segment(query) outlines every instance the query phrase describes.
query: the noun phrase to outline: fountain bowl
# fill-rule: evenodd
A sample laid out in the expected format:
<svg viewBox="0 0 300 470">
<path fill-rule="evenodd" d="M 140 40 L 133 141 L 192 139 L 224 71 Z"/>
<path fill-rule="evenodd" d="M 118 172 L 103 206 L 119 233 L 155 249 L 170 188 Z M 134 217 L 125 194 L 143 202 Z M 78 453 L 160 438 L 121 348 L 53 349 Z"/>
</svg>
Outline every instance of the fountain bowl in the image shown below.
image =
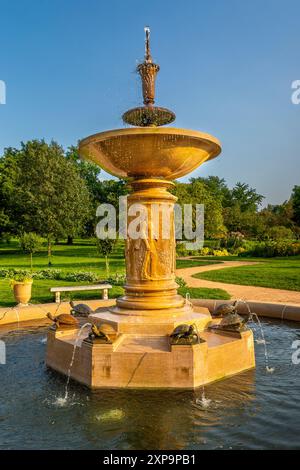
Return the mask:
<svg viewBox="0 0 300 470">
<path fill-rule="evenodd" d="M 183 176 L 194 170 L 203 163 L 218 156 L 221 151 L 220 142 L 214 137 L 208 134 L 197 131 L 169 127 L 165 128 L 155 127 L 137 127 L 106 131 L 92 135 L 80 141 L 79 146 L 79 152 L 80 156 L 95 163 L 111 174 L 120 178 L 131 178 L 158 177 L 172 180 Z"/>
</svg>

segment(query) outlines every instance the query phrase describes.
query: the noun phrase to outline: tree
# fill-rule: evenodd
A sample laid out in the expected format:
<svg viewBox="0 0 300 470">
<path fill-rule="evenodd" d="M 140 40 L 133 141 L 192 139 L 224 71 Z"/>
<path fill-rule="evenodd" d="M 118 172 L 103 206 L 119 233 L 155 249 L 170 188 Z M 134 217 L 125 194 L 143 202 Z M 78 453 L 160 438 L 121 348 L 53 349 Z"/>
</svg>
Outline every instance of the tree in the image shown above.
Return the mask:
<svg viewBox="0 0 300 470">
<path fill-rule="evenodd" d="M 293 189 L 291 199 L 292 199 L 293 215 L 293 219 L 298 227 L 300 227 L 300 186 L 295 185 Z"/>
<path fill-rule="evenodd" d="M 55 141 L 48 144 L 43 140 L 35 140 L 22 143 L 19 150 L 9 148 L 5 150 L 2 162 L 5 168 L 4 185 L 6 189 L 6 208 L 11 220 L 15 221 L 13 229 L 15 233 L 34 232 L 47 239 L 49 264 L 51 264 L 51 250 L 53 240 L 63 237 L 77 235 L 82 230 L 90 210 L 90 199 L 88 190 L 75 165 L 66 159 L 62 148 Z"/>
<path fill-rule="evenodd" d="M 218 238 L 223 236 L 226 231 L 223 223 L 222 208 L 221 200 L 213 196 L 202 181 L 198 179 L 194 179 L 191 183 L 175 183 L 175 187 L 171 192 L 178 198 L 177 203 L 182 206 L 185 204 L 192 204 L 195 208 L 195 204 L 204 204 L 204 231 L 206 239 L 215 237 Z M 193 229 L 195 222 L 195 216 L 194 218 L 195 211 L 193 211 Z"/>
<path fill-rule="evenodd" d="M 224 205 L 228 207 L 239 206 L 241 211 L 241 212 L 250 211 L 256 212 L 258 208 L 261 204 L 265 196 L 258 194 L 256 190 L 250 187 L 248 184 L 244 183 L 238 182 L 232 189 L 228 195 Z"/>
<path fill-rule="evenodd" d="M 272 240 L 276 240 L 276 241 L 280 240 L 293 239 L 294 235 L 291 229 L 287 227 L 283 226 L 274 226 L 269 228 L 268 227 L 267 233 L 268 237 Z"/>
<path fill-rule="evenodd" d="M 194 183 L 198 181 L 203 183 L 210 194 L 221 201 L 221 202 L 223 206 L 226 201 L 230 196 L 230 190 L 226 184 L 225 179 L 221 178 L 217 176 L 209 176 L 206 178 L 202 177 L 192 178 L 190 180 L 191 183 Z"/>
<path fill-rule="evenodd" d="M 33 265 L 33 254 L 41 250 L 43 243 L 43 239 L 36 234 L 32 232 L 28 233 L 25 233 L 20 236 L 19 241 L 21 248 L 25 253 L 29 253 L 30 255 L 30 267 L 32 271 Z"/>
<path fill-rule="evenodd" d="M 109 203 L 115 206 L 118 217 L 119 197 L 127 195 L 129 191 L 127 184 L 124 180 L 106 180 L 100 181 L 99 178 L 101 171 L 100 167 L 95 164 L 81 159 L 78 152 L 78 147 L 72 146 L 67 149 L 66 158 L 75 164 L 81 176 L 85 181 L 91 197 L 91 210 L 86 226 L 86 233 L 91 236 L 95 234 L 95 227 L 97 222 L 96 217 L 96 210 L 99 204 L 104 203 Z"/>
<path fill-rule="evenodd" d="M 96 243 L 97 251 L 100 256 L 104 256 L 105 260 L 106 272 L 106 276 L 109 277 L 109 271 L 110 273 L 109 266 L 109 256 L 113 251 L 116 243 L 116 239 L 106 238 L 104 239 L 97 239 Z"/>
<path fill-rule="evenodd" d="M 16 229 L 17 225 L 17 221 L 12 212 L 13 206 L 14 208 L 13 198 L 15 186 L 14 185 L 18 172 L 17 160 L 15 157 L 17 151 L 9 147 L 6 151 L 6 158 L 0 158 L 0 239 L 7 233 L 14 233 Z"/>
</svg>

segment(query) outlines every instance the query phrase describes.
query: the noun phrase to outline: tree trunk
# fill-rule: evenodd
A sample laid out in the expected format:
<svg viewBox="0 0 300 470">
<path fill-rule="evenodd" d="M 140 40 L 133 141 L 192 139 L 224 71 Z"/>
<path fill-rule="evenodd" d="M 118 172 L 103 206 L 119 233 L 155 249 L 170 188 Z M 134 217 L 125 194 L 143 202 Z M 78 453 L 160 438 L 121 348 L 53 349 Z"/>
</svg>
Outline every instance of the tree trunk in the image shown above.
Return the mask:
<svg viewBox="0 0 300 470">
<path fill-rule="evenodd" d="M 69 235 L 68 234 L 67 241 L 67 245 L 73 245 L 73 237 Z"/>
<path fill-rule="evenodd" d="M 107 255 L 106 254 L 105 258 L 106 274 L 107 279 L 109 276 L 109 260 Z"/>
<path fill-rule="evenodd" d="M 52 250 L 51 241 L 52 240 L 48 239 L 48 266 L 50 267 L 52 265 L 51 260 Z"/>
</svg>

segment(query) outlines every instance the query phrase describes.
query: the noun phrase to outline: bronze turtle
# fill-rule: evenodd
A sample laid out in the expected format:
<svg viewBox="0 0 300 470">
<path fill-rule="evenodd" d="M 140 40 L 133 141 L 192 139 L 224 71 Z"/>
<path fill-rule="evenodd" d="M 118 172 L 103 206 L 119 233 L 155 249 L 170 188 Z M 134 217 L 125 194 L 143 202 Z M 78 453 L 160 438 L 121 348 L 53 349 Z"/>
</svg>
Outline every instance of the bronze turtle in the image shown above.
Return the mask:
<svg viewBox="0 0 300 470">
<path fill-rule="evenodd" d="M 213 313 L 213 317 L 223 317 L 229 314 L 236 313 L 237 302 L 236 300 L 233 304 L 227 303 L 229 304 L 221 304 L 215 309 Z"/>
<path fill-rule="evenodd" d="M 182 324 L 176 327 L 170 336 L 172 345 L 191 345 L 199 343 L 201 341 L 197 331 L 197 329 L 195 325 Z"/>
<path fill-rule="evenodd" d="M 249 318 L 248 316 L 244 318 L 239 315 L 235 312 L 231 312 L 224 316 L 218 326 L 219 330 L 220 329 L 231 331 L 242 331 L 244 328 Z"/>
<path fill-rule="evenodd" d="M 60 314 L 56 316 L 52 315 L 49 311 L 47 314 L 48 318 L 53 321 L 57 328 L 79 328 L 79 323 L 77 319 L 73 316 L 69 314 Z"/>
<path fill-rule="evenodd" d="M 102 330 L 102 325 L 101 325 L 98 327 L 97 325 L 93 324 L 91 328 L 91 332 L 89 334 L 89 339 L 93 342 L 103 343 L 110 344 L 112 343 L 112 338 Z"/>
<path fill-rule="evenodd" d="M 80 316 L 89 317 L 87 316 L 93 313 L 93 310 L 86 304 L 77 304 L 77 305 L 72 301 L 70 301 L 71 310 L 71 314 L 76 316 L 76 315 Z"/>
</svg>

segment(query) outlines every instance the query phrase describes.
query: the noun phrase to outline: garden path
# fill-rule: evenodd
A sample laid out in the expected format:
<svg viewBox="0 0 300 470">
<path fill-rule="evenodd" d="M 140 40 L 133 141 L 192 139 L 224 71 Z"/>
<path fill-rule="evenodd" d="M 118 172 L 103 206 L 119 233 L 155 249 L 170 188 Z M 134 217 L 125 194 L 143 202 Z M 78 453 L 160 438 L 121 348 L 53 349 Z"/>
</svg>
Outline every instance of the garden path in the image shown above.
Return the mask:
<svg viewBox="0 0 300 470">
<path fill-rule="evenodd" d="M 183 278 L 189 287 L 200 287 L 225 289 L 233 299 L 243 299 L 247 300 L 260 301 L 289 304 L 300 304 L 300 292 L 287 290 L 253 286 L 241 285 L 219 282 L 205 280 L 192 277 L 195 274 L 209 271 L 222 269 L 230 267 L 235 267 L 249 265 L 253 264 L 255 262 L 229 261 L 225 261 L 220 264 L 202 266 L 178 269 L 176 271 L 176 275 Z"/>
</svg>

